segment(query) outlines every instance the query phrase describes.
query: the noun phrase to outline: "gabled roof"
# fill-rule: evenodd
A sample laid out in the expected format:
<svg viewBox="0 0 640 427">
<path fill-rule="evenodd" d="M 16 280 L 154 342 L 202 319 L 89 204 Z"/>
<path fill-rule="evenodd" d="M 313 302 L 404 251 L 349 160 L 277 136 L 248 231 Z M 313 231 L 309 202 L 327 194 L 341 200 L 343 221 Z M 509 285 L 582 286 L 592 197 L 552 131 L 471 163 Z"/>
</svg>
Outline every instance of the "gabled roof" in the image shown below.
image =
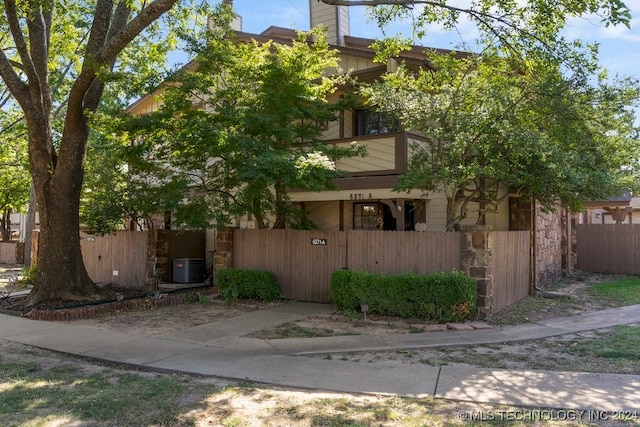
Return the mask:
<svg viewBox="0 0 640 427">
<path fill-rule="evenodd" d="M 289 44 L 298 37 L 298 31 L 290 28 L 271 26 L 259 34 L 240 31 L 235 32 L 235 39 L 243 41 L 255 40 L 259 42 L 266 42 L 270 40 L 282 44 Z M 432 69 L 434 68 L 428 56 L 429 51 L 440 53 L 454 53 L 460 58 L 472 55 L 468 52 L 461 52 L 444 49 L 426 47 L 417 45 L 413 45 L 410 50 L 402 52 L 396 59 L 405 62 L 412 68 L 425 67 Z M 331 49 L 336 49 L 342 54 L 371 59 L 376 55 L 374 51 L 370 46 L 376 41 L 372 39 L 345 35 L 343 39 L 344 45 L 330 45 Z M 353 73 L 354 76 L 358 76 L 363 81 L 371 81 L 381 75 L 387 69 L 383 64 L 377 67 Z M 132 103 L 125 111 L 130 112 L 134 110 L 139 106 L 155 98 L 163 88 L 165 84 L 161 84 L 153 92 L 142 97 Z M 179 70 L 192 69 L 197 66 L 197 61 L 191 60 Z"/>
<path fill-rule="evenodd" d="M 630 205 L 632 199 L 632 195 L 627 192 L 620 196 L 615 197 L 600 201 L 590 201 L 585 203 L 585 207 L 592 209 L 611 207 L 626 207 Z"/>
</svg>

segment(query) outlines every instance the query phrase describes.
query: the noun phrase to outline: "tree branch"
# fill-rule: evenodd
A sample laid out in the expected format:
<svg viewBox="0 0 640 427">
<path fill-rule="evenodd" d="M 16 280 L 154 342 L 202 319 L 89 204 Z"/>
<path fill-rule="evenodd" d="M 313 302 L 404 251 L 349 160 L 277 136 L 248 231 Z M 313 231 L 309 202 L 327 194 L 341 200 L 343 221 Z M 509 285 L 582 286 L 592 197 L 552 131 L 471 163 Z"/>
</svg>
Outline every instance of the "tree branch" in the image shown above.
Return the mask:
<svg viewBox="0 0 640 427">
<path fill-rule="evenodd" d="M 7 57 L 4 50 L 0 50 L 0 76 L 9 90 L 19 103 L 24 106 L 29 106 L 28 87 L 19 77 L 14 68 L 14 62 Z M 15 4 L 12 0 L 5 0 L 5 8 L 7 19 L 10 24 L 10 31 L 13 33 L 17 32 L 18 40 L 22 40 L 23 50 L 20 54 L 24 54 L 24 50 L 26 46 L 23 39 L 16 13 Z"/>
<path fill-rule="evenodd" d="M 142 9 L 122 30 L 110 37 L 107 43 L 98 54 L 95 59 L 100 63 L 108 63 L 114 59 L 132 40 L 158 18 L 173 7 L 177 0 L 154 0 Z M 121 3 L 127 3 L 125 0 Z"/>
</svg>

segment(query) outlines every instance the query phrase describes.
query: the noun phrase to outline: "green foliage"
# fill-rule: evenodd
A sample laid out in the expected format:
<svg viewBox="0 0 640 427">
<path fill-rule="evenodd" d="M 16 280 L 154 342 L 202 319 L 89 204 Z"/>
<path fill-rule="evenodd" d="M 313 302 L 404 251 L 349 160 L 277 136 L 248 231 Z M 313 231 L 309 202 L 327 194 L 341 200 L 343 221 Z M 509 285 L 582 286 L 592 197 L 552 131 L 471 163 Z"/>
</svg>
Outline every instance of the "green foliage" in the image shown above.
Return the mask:
<svg viewBox="0 0 640 427">
<path fill-rule="evenodd" d="M 522 60 L 510 60 L 499 51 L 487 49 L 481 56 L 431 52 L 429 56 L 436 71 L 425 69 L 415 72 L 401 65 L 397 72 L 385 75 L 382 82 L 363 86 L 361 93 L 377 109 L 400 118 L 407 130 L 424 134 L 426 142 L 414 145 L 407 172 L 396 189 L 402 191 L 418 188 L 428 194 L 441 191 L 447 196 L 447 230 L 454 230 L 474 209 L 480 219 L 487 212 L 495 211 L 502 200 L 508 197 L 532 197 L 548 208 L 559 202 L 572 209 L 579 209 L 584 201 L 604 199 L 628 191 L 635 181 L 640 149 L 633 111 L 637 107 L 640 91 L 639 82 L 628 79 L 609 84 L 602 78 L 595 83 L 582 72 L 571 76 L 564 75 L 560 67 L 543 56 L 532 56 Z M 595 65 L 585 58 L 583 69 L 590 70 Z"/>
<path fill-rule="evenodd" d="M 620 364 L 626 364 L 630 367 L 637 366 L 638 361 L 640 361 L 640 327 L 636 326 L 619 326 L 610 331 L 607 335 L 596 340 L 592 339 L 588 340 L 580 339 L 572 341 L 563 346 L 563 350 L 568 353 L 584 356 L 608 359 L 618 359 Z"/>
<path fill-rule="evenodd" d="M 280 298 L 280 289 L 273 273 L 266 271 L 262 271 L 243 269 L 224 269 L 216 272 L 216 280 L 220 292 L 225 298 L 228 303 L 235 302 L 238 298 L 247 299 L 256 299 L 264 301 L 271 301 Z"/>
<path fill-rule="evenodd" d="M 329 49 L 325 35 L 319 31 L 301 35 L 290 44 L 248 42 L 239 44 L 228 32 L 228 16 L 221 14 L 214 17 L 216 23 L 206 37 L 188 40 L 192 54 L 198 65 L 177 72 L 162 92 L 162 106 L 152 114 L 139 117 L 108 118 L 113 133 L 137 144 L 132 150 L 140 152 L 140 161 L 132 166 L 142 170 L 146 168 L 163 178 L 154 182 L 171 182 L 182 189 L 184 202 L 175 206 L 177 223 L 190 227 L 213 223 L 223 226 L 238 215 L 252 213 L 260 228 L 308 228 L 312 226 L 297 205 L 291 201 L 288 193 L 290 189 L 317 191 L 333 188 L 333 179 L 343 174 L 335 168 L 335 161 L 343 157 L 363 154 L 363 148 L 355 146 L 343 148 L 324 144 L 320 139 L 325 123 L 339 120 L 339 110 L 345 107 L 345 102 L 337 99 L 329 101 L 342 77 L 325 77 L 324 71 L 338 67 L 336 52 Z"/>
<path fill-rule="evenodd" d="M 10 213 L 15 212 L 22 212 L 28 203 L 30 188 L 29 166 L 24 124 L 18 111 L 10 108 L 0 108 L 0 223 L 3 238 L 9 238 Z M 7 92 L 3 92 L 2 84 L 0 79 L 0 106 L 8 102 Z"/>
<path fill-rule="evenodd" d="M 30 267 L 25 267 L 23 268 L 23 272 L 21 277 L 18 281 L 18 283 L 23 284 L 34 284 L 38 271 L 37 265 L 34 265 Z"/>
<path fill-rule="evenodd" d="M 477 288 L 476 281 L 461 272 L 441 273 L 426 275 L 405 274 L 401 275 L 377 275 L 353 271 L 341 270 L 332 275 L 330 290 L 333 303 L 337 309 L 352 310 L 359 308 L 361 302 L 368 303 L 368 312 L 374 314 L 399 316 L 407 318 L 418 318 L 441 322 L 466 320 L 474 317 L 476 312 Z"/>
<path fill-rule="evenodd" d="M 580 44 L 561 35 L 562 30 L 570 19 L 599 17 L 603 26 L 618 25 L 631 26 L 631 11 L 622 0 L 574 0 L 570 1 L 544 0 L 529 1 L 481 0 L 459 4 L 448 0 L 424 2 L 397 2 L 393 0 L 375 2 L 381 6 L 369 9 L 370 14 L 377 22 L 379 27 L 384 31 L 387 26 L 395 22 L 412 23 L 412 38 L 428 39 L 430 31 L 445 31 L 457 33 L 463 36 L 471 32 L 477 38 L 466 37 L 460 44 L 476 42 L 481 45 L 501 46 L 510 55 L 524 57 L 528 56 L 533 52 L 542 52 L 555 62 L 563 62 L 572 67 L 580 68 L 573 61 L 576 49 Z M 417 7 L 413 7 L 412 3 L 422 3 Z"/>
<path fill-rule="evenodd" d="M 207 305 L 211 303 L 210 302 L 209 298 L 206 294 L 198 292 L 191 292 L 187 297 L 187 302 L 190 303 L 199 303 L 203 305 Z"/>
</svg>

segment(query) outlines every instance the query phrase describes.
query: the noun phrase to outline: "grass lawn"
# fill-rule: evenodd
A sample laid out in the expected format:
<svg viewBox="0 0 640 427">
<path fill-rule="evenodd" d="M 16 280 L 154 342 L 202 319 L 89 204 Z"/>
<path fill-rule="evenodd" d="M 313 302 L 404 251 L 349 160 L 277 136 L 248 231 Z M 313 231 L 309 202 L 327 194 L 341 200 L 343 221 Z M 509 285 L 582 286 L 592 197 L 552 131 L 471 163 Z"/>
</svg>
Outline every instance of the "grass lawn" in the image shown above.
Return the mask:
<svg viewBox="0 0 640 427">
<path fill-rule="evenodd" d="M 445 426 L 498 425 L 521 426 L 538 425 L 531 421 L 514 422 L 497 419 L 480 422 L 467 419 L 489 413 L 522 413 L 522 409 L 498 405 L 468 403 L 427 398 L 419 399 L 288 389 L 231 382 L 216 379 L 157 373 L 131 371 L 121 368 L 97 365 L 53 353 L 22 346 L 13 345 L 9 348 L 5 345 L 0 355 L 0 423 L 3 427 L 24 426 L 124 426 L 131 427 L 146 426 L 323 426 L 344 427 L 367 426 Z M 549 421 L 544 426 L 576 426 L 581 424 L 577 422 Z"/>
<path fill-rule="evenodd" d="M 640 304 L 640 278 L 622 278 L 616 280 L 602 283 L 591 286 L 589 289 L 592 295 L 608 301 L 613 306 L 622 306 Z"/>
</svg>

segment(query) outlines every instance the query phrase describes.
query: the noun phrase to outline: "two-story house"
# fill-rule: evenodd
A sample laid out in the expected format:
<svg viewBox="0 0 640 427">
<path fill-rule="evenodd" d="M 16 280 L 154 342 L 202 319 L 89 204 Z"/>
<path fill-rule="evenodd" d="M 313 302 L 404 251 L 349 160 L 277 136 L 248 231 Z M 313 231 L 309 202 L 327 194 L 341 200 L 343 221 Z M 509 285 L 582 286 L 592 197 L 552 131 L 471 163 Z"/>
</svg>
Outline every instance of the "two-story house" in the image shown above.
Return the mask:
<svg viewBox="0 0 640 427">
<path fill-rule="evenodd" d="M 437 193 L 425 195 L 419 190 L 401 193 L 394 191 L 400 175 L 406 170 L 413 144 L 420 144 L 424 139 L 419 135 L 405 131 L 401 124 L 373 110 L 362 107 L 340 113 L 339 120 L 327 123 L 322 139 L 328 144 L 347 145 L 355 141 L 367 149 L 367 156 L 344 159 L 337 162 L 336 168 L 346 172 L 345 177 L 336 180 L 337 191 L 305 192 L 291 191 L 292 199 L 300 205 L 319 229 L 327 231 L 343 231 L 357 229 L 444 231 L 446 227 L 445 213 L 446 201 L 444 194 Z M 321 25 L 327 28 L 329 45 L 339 52 L 341 70 L 348 71 L 360 82 L 372 82 L 386 72 L 392 70 L 400 60 L 412 67 L 429 67 L 429 60 L 422 48 L 417 46 L 386 64 L 374 63 L 374 52 L 370 47 L 374 40 L 350 36 L 349 9 L 343 6 L 330 6 L 320 2 L 309 0 L 311 28 Z M 297 37 L 294 29 L 271 26 L 259 34 L 243 32 L 239 16 L 234 23 L 238 40 L 274 41 L 286 43 Z M 493 226 L 497 230 L 509 230 L 509 202 L 505 199 L 494 213 L 485 213 L 484 224 Z M 156 94 L 151 94 L 135 102 L 128 110 L 133 114 L 143 114 L 157 107 Z M 237 226 L 244 228 L 254 228 L 255 224 L 249 214 L 237 219 Z M 466 223 L 475 224 L 479 207 L 471 205 Z M 336 100 L 348 92 L 353 91 L 353 87 L 342 87 L 332 95 Z M 194 66 L 190 62 L 186 67 Z"/>
</svg>

